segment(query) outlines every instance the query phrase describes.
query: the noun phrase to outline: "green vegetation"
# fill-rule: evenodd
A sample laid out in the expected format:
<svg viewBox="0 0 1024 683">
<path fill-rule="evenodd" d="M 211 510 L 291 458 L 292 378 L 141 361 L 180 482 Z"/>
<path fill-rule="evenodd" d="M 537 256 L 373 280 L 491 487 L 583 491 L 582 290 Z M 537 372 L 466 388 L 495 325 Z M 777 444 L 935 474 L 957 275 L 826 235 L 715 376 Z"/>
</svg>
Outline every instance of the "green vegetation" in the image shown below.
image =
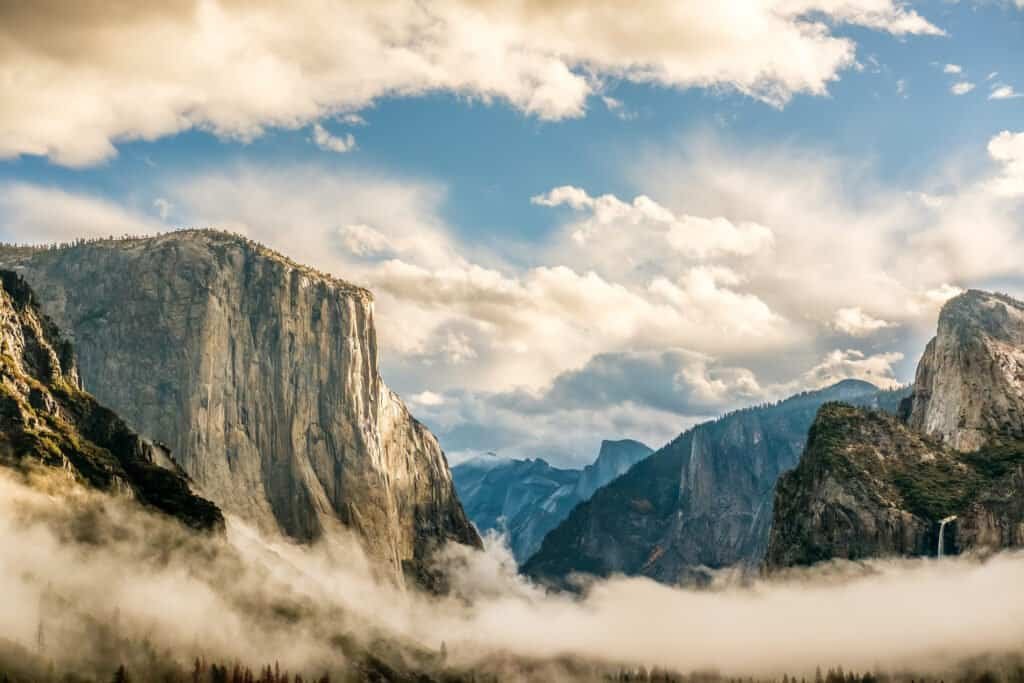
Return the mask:
<svg viewBox="0 0 1024 683">
<path fill-rule="evenodd" d="M 872 491 L 880 483 L 890 486 L 902 501 L 902 507 L 922 519 L 937 521 L 950 515 L 961 514 L 975 501 L 1024 464 L 1024 443 L 1003 443 L 965 454 L 950 450 L 911 431 L 897 419 L 882 412 L 831 402 L 823 406 L 811 430 L 808 447 L 815 450 L 815 463 L 845 480 L 868 479 L 873 480 Z"/>
<path fill-rule="evenodd" d="M 975 473 L 958 463 L 947 460 L 938 460 L 933 462 L 911 463 L 902 463 L 892 474 L 892 482 L 902 495 L 905 509 L 919 517 L 929 520 L 937 521 L 950 515 L 962 513 L 975 497 L 979 481 Z"/>
</svg>

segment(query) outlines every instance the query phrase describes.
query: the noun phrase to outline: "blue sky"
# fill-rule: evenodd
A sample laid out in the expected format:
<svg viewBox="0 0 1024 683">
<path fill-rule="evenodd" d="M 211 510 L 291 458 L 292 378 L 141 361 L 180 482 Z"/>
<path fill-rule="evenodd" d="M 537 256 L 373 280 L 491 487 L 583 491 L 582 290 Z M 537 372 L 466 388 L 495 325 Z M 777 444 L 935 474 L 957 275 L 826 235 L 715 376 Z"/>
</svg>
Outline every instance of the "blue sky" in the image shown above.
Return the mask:
<svg viewBox="0 0 1024 683">
<path fill-rule="evenodd" d="M 375 289 L 384 353 L 382 373 L 436 432 L 455 459 L 490 450 L 571 464 L 591 459 L 601 438 L 667 439 L 696 420 L 852 375 L 885 384 L 908 381 L 943 298 L 968 285 L 996 287 L 1020 294 L 1020 198 L 1024 191 L 1024 69 L 1024 9 L 1010 2 L 734 2 L 712 11 L 689 3 L 643 2 L 627 17 L 581 9 L 571 0 L 541 12 L 467 9 L 454 0 L 430 7 L 443 32 L 397 14 L 352 2 L 343 16 L 318 18 L 315 30 L 291 17 L 254 16 L 199 1 L 170 26 L 159 12 L 72 16 L 58 26 L 45 8 L 11 11 L 0 69 L 9 89 L 0 108 L 0 237 L 21 242 L 209 223 L 238 231 Z M 125 65 L 113 41 L 121 30 L 159 45 L 166 31 L 184 31 L 179 54 Z M 378 13 L 407 32 L 416 59 L 388 52 L 372 40 Z M 234 55 L 192 36 L 209 32 L 240 48 Z M 315 127 L 353 144 L 317 145 Z M 341 46 L 366 40 L 367 48 L 350 54 Z M 204 64 L 224 58 L 224 77 Z"/>
</svg>

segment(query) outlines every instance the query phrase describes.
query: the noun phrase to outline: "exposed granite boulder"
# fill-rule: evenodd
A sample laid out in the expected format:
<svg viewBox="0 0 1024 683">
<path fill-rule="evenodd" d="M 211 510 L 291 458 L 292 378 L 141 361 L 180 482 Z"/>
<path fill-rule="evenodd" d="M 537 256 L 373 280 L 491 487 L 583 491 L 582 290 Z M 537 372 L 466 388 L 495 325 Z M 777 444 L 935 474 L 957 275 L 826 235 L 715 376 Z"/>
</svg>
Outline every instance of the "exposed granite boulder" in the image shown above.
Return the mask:
<svg viewBox="0 0 1024 683">
<path fill-rule="evenodd" d="M 506 534 L 514 557 L 521 563 L 537 551 L 545 535 L 568 515 L 575 506 L 588 499 L 598 489 L 622 474 L 654 451 L 642 443 L 631 440 L 604 440 L 596 461 L 581 470 L 556 468 L 541 459 L 509 460 L 486 455 L 453 467 L 453 476 L 457 490 L 470 518 L 481 532 L 496 530 Z"/>
<path fill-rule="evenodd" d="M 405 406 L 380 380 L 371 294 L 366 290 L 308 269 L 241 237 L 213 231 L 191 230 L 150 238 L 99 241 L 46 250 L 0 249 L 0 262 L 20 272 L 35 288 L 44 309 L 71 335 L 78 349 L 83 384 L 147 436 L 169 444 L 180 464 L 206 494 L 228 512 L 301 541 L 316 540 L 327 526 L 340 524 L 356 532 L 370 556 L 396 577 L 410 575 L 425 580 L 431 549 L 448 541 L 479 546 L 480 541 L 457 499 L 444 455 L 432 434 L 411 417 Z"/>
<path fill-rule="evenodd" d="M 132 432 L 121 419 L 82 390 L 71 344 L 62 338 L 55 325 L 40 310 L 29 286 L 14 272 L 0 270 L 0 450 L 0 464 L 27 472 L 32 466 L 52 467 L 65 473 L 70 479 L 97 489 L 131 497 L 200 531 L 222 529 L 224 519 L 216 506 L 192 493 L 185 473 L 160 466 L 170 462 L 167 451 Z"/>
<path fill-rule="evenodd" d="M 707 580 L 710 571 L 738 565 L 755 566 L 761 561 L 768 541 L 775 485 L 779 475 L 795 466 L 803 449 L 808 429 L 823 402 L 838 400 L 858 401 L 871 405 L 895 406 L 899 393 L 881 391 L 866 382 L 846 380 L 824 390 L 802 394 L 776 404 L 742 410 L 692 428 L 594 494 L 591 499 L 575 508 L 568 518 L 546 536 L 539 551 L 523 565 L 523 573 L 549 583 L 560 584 L 572 573 L 644 575 L 665 583 L 700 583 Z"/>
</svg>

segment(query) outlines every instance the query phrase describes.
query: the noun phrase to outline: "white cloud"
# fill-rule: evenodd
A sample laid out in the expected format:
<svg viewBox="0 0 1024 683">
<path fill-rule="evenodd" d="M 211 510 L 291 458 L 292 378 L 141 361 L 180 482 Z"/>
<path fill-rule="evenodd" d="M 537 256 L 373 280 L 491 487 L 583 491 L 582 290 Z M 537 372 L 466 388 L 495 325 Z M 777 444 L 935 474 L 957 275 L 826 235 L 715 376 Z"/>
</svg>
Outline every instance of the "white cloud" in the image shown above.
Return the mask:
<svg viewBox="0 0 1024 683">
<path fill-rule="evenodd" d="M 445 401 L 444 396 L 428 390 L 420 393 L 409 396 L 409 400 L 412 404 L 417 405 L 432 407 L 443 405 Z"/>
<path fill-rule="evenodd" d="M 162 220 L 166 220 L 173 209 L 173 204 L 163 197 L 159 197 L 154 200 L 153 205 Z"/>
<path fill-rule="evenodd" d="M 951 93 L 958 96 L 964 95 L 975 89 L 975 84 L 967 81 L 963 81 L 954 84 L 950 89 Z"/>
<path fill-rule="evenodd" d="M 892 323 L 873 317 L 865 312 L 859 307 L 848 307 L 837 310 L 832 324 L 835 329 L 850 336 L 866 336 L 884 328 L 891 327 Z"/>
<path fill-rule="evenodd" d="M 547 444 L 562 457 L 592 458 L 595 439 L 619 435 L 659 441 L 716 412 L 853 376 L 887 384 L 908 379 L 922 338 L 933 331 L 940 304 L 966 287 L 998 284 L 1012 293 L 1024 291 L 1020 273 L 1024 244 L 1020 234 L 1021 134 L 1006 132 L 991 139 L 992 174 L 955 171 L 904 189 L 875 181 L 874 169 L 856 160 L 796 147 L 732 148 L 705 134 L 642 155 L 629 180 L 647 193 L 625 200 L 571 186 L 557 187 L 531 200 L 560 212 L 565 221 L 544 238 L 520 245 L 506 240 L 501 251 L 458 233 L 442 219 L 446 189 L 428 182 L 314 165 L 227 167 L 145 188 L 172 204 L 181 223 L 232 227 L 301 261 L 374 289 L 384 374 L 399 392 L 424 399 L 413 406 L 450 448 L 512 451 L 524 455 Z M 137 210 L 110 201 L 22 184 L 0 185 L 0 222 L 5 240 L 23 241 L 163 230 L 148 204 Z M 837 351 L 835 331 L 846 335 Z"/>
<path fill-rule="evenodd" d="M 1014 99 L 1023 96 L 1022 94 L 1016 92 L 1013 86 L 1007 85 L 997 85 L 991 92 L 988 99 L 993 100 L 997 100 Z"/>
<path fill-rule="evenodd" d="M 962 74 L 963 70 L 961 66 L 956 64 L 946 64 L 943 69 L 943 73 L 957 75 Z"/>
<path fill-rule="evenodd" d="M 22 183 L 0 184 L 0 241 L 37 244 L 68 241 L 78 238 L 89 238 L 127 235 L 154 234 L 167 228 L 162 223 L 110 201 L 87 195 L 75 194 L 58 189 Z"/>
<path fill-rule="evenodd" d="M 808 384 L 824 387 L 844 379 L 858 379 L 870 382 L 883 388 L 892 388 L 900 385 L 892 365 L 903 359 L 903 353 L 892 352 L 870 355 L 858 350 L 833 350 L 817 365 L 808 372 L 805 377 Z"/>
<path fill-rule="evenodd" d="M 353 150 L 356 145 L 354 136 L 350 133 L 340 137 L 333 135 L 326 130 L 319 122 L 313 125 L 313 140 L 316 145 L 323 150 L 344 153 Z"/>
<path fill-rule="evenodd" d="M 393 255 L 395 251 L 391 250 L 391 244 L 387 236 L 365 224 L 351 224 L 340 227 L 339 232 L 344 248 L 353 255 L 359 257 Z"/>
<path fill-rule="evenodd" d="M 676 214 L 644 195 L 637 196 L 629 204 L 610 194 L 592 198 L 581 188 L 562 186 L 530 199 L 533 203 L 552 207 L 564 204 L 588 214 L 583 220 L 569 224 L 567 229 L 577 245 L 603 249 L 611 259 L 627 258 L 640 259 L 677 258 L 681 255 L 696 259 L 703 259 L 722 253 L 749 255 L 771 247 L 773 243 L 772 230 L 762 225 L 747 221 L 735 223 L 723 217 L 708 218 L 683 214 Z"/>
<path fill-rule="evenodd" d="M 1001 197 L 1019 197 L 1024 196 L 1024 133 L 1012 133 L 1008 131 L 1003 131 L 989 142 L 988 151 L 991 158 L 1002 165 L 1002 173 L 989 183 L 989 187 L 994 194 Z"/>
<path fill-rule="evenodd" d="M 0 5 L 0 143 L 0 157 L 42 154 L 61 164 L 80 167 L 115 155 L 120 140 L 150 140 L 197 127 L 227 138 L 252 139 L 273 125 L 295 129 L 328 115 L 345 117 L 384 97 L 447 91 L 487 101 L 499 99 L 532 116 L 553 120 L 584 115 L 589 96 L 600 93 L 601 75 L 676 88 L 705 87 L 727 88 L 781 107 L 796 94 L 825 95 L 829 84 L 855 63 L 855 42 L 832 33 L 834 24 L 853 24 L 895 34 L 940 35 L 940 30 L 895 0 L 736 0 L 726 3 L 684 3 L 662 0 L 646 3 L 641 17 L 630 4 L 597 5 L 579 0 L 544 3 L 510 3 L 470 0 L 325 3 L 303 0 L 286 4 L 188 0 L 171 5 L 74 3 L 7 3 Z"/>
</svg>

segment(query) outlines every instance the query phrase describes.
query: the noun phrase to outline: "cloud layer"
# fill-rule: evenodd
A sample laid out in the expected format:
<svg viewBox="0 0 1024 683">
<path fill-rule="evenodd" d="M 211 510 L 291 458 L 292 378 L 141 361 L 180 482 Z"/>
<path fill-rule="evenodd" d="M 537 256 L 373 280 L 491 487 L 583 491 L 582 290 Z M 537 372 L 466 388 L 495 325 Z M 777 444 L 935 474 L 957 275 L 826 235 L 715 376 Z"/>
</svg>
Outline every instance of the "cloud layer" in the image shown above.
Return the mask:
<svg viewBox="0 0 1024 683">
<path fill-rule="evenodd" d="M 51 241 L 83 235 L 154 232 L 174 224 L 212 225 L 240 232 L 319 268 L 369 286 L 375 291 L 384 375 L 402 395 L 417 397 L 412 406 L 456 459 L 489 449 L 576 465 L 592 459 L 602 438 L 638 437 L 656 447 L 690 425 L 728 410 L 855 376 L 886 387 L 908 379 L 942 303 L 968 285 L 1015 288 L 1024 251 L 1018 220 L 1024 193 L 1021 134 L 1007 131 L 990 139 L 986 167 L 964 169 L 951 167 L 911 189 L 879 185 L 871 168 L 855 160 L 787 145 L 750 151 L 733 147 L 714 136 L 700 135 L 647 155 L 633 169 L 634 183 L 645 192 L 621 197 L 567 184 L 522 200 L 549 212 L 556 227 L 530 244 L 503 243 L 501 250 L 459 235 L 442 217 L 446 188 L 427 181 L 366 171 L 342 171 L 314 165 L 234 165 L 186 177 L 169 177 L 135 198 L 144 211 L 92 196 L 21 183 L 0 186 L 1 238 L 14 241 Z"/>
<path fill-rule="evenodd" d="M 41 1 L 0 5 L 0 157 L 42 154 L 63 165 L 84 166 L 113 156 L 118 140 L 153 139 L 194 128 L 246 141 L 272 126 L 297 128 L 324 117 L 350 113 L 371 106 L 377 98 L 443 91 L 485 100 L 499 99 L 532 116 L 550 120 L 583 115 L 589 97 L 600 92 L 607 77 L 679 88 L 720 86 L 781 106 L 796 94 L 824 95 L 830 82 L 855 63 L 855 43 L 832 33 L 834 25 L 853 24 L 897 35 L 942 33 L 939 29 L 896 0 L 737 0 L 727 3 L 650 1 L 641 14 L 629 4 L 572 0 L 554 2 L 474 0 L 327 3 L 305 0 L 287 4 L 230 0 L 176 0 L 170 3 Z"/>
</svg>

